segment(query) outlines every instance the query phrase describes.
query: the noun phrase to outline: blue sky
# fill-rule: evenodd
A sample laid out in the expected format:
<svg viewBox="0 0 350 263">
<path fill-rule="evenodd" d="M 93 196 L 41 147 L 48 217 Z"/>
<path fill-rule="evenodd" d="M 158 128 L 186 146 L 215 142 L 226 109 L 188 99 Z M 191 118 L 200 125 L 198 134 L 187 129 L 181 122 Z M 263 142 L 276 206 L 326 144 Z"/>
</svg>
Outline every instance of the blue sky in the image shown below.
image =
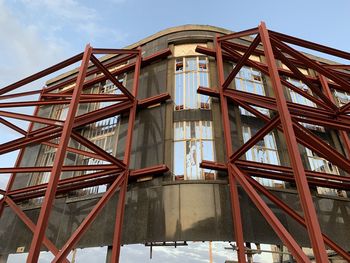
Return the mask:
<svg viewBox="0 0 350 263">
<path fill-rule="evenodd" d="M 349 51 L 350 0 L 324 1 L 311 0 L 307 1 L 300 0 L 286 1 L 281 0 L 225 1 L 216 0 L 188 1 L 184 0 L 170 1 L 150 0 L 146 1 L 136 0 L 104 0 L 100 1 L 90 0 L 0 0 L 0 31 L 2 38 L 0 45 L 0 54 L 2 58 L 0 65 L 0 85 L 9 83 L 81 51 L 88 42 L 97 47 L 122 47 L 137 41 L 160 30 L 173 26 L 185 24 L 204 24 L 215 25 L 237 31 L 256 26 L 263 19 L 269 28 Z M 19 68 L 20 72 L 15 73 L 15 68 Z"/>
<path fill-rule="evenodd" d="M 186 24 L 207 24 L 226 28 L 234 31 L 238 31 L 257 26 L 263 19 L 269 28 L 278 31 L 344 50 L 350 51 L 350 14 L 350 0 L 327 1 L 323 0 L 293 0 L 285 1 L 281 0 L 225 1 L 216 0 L 212 1 L 203 0 L 199 1 L 181 0 L 172 1 L 150 0 L 146 1 L 136 0 L 85 0 L 0 0 L 0 58 L 0 87 L 4 86 L 58 62 L 83 50 L 87 42 L 97 47 L 121 48 L 168 27 Z M 0 143 L 14 138 L 18 135 L 0 125 Z M 0 167 L 8 167 L 14 162 L 16 154 L 12 153 L 5 156 L 0 156 Z M 0 175 L 0 188 L 4 188 L 7 181 L 7 175 Z"/>
</svg>

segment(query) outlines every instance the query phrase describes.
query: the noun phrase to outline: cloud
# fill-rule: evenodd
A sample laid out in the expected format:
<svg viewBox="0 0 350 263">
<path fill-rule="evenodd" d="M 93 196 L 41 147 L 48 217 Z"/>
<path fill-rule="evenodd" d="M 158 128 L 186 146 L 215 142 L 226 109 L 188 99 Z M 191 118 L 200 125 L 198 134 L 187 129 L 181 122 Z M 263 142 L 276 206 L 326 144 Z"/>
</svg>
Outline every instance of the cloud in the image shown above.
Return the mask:
<svg viewBox="0 0 350 263">
<path fill-rule="evenodd" d="M 40 9 L 41 12 L 46 12 L 51 15 L 51 14 L 55 14 L 56 16 L 61 18 L 61 20 L 67 20 L 75 22 L 84 21 L 94 20 L 97 16 L 96 11 L 81 4 L 74 0 L 62 0 L 58 1 L 52 0 L 22 0 L 23 4 L 33 8 Z"/>
<path fill-rule="evenodd" d="M 3 0 L 0 0 L 0 33 L 3 37 L 0 45 L 1 49 L 0 54 L 2 58 L 5 58 L 7 63 L 1 63 L 0 68 L 0 77 L 1 75 L 0 85 L 3 86 L 26 76 L 52 64 L 57 61 L 58 58 L 61 58 L 64 53 L 65 44 L 63 40 L 58 38 L 54 39 L 49 39 L 41 35 L 38 27 L 34 24 L 29 23 L 27 24 L 23 23 L 16 14 L 12 12 Z"/>
<path fill-rule="evenodd" d="M 61 34 L 66 34 L 72 37 L 80 37 L 87 40 L 87 42 L 95 42 L 101 40 L 106 41 L 106 39 L 114 39 L 114 41 L 119 41 L 126 38 L 126 34 L 108 24 L 104 15 L 98 12 L 99 3 L 91 7 L 87 6 L 84 1 L 68 0 L 62 0 L 58 1 L 52 0 L 18 0 L 32 13 L 36 13 L 40 16 L 40 20 L 46 22 L 41 24 L 41 26 L 50 32 L 55 32 Z M 113 4 L 119 4 L 125 1 L 123 0 L 113 0 Z"/>
</svg>

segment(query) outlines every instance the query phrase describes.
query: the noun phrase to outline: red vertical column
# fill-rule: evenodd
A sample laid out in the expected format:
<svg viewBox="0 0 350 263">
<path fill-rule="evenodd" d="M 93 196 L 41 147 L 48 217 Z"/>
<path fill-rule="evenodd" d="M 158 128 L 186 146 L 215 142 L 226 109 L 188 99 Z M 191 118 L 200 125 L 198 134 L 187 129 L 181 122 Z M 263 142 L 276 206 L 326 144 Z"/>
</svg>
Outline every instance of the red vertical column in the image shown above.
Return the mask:
<svg viewBox="0 0 350 263">
<path fill-rule="evenodd" d="M 136 115 L 137 107 L 137 98 L 139 82 L 139 78 L 142 59 L 141 48 L 139 48 L 139 53 L 136 59 L 132 91 L 133 99 L 133 105 L 130 111 L 129 115 L 128 128 L 125 148 L 124 157 L 123 161 L 127 168 L 124 177 L 119 193 L 116 215 L 116 219 L 114 232 L 112 253 L 111 262 L 119 262 L 120 252 L 120 246 L 122 234 L 122 229 L 124 213 L 126 192 L 127 192 L 128 178 L 130 173 L 129 168 L 131 153 L 132 140 Z"/>
<path fill-rule="evenodd" d="M 293 169 L 295 179 L 301 203 L 303 210 L 308 231 L 316 262 L 328 263 L 328 259 L 318 220 L 310 191 L 299 151 L 298 146 L 293 128 L 293 125 L 290 113 L 287 106 L 286 100 L 283 93 L 283 89 L 278 72 L 269 36 L 269 34 L 263 21 L 259 27 L 260 34 L 264 49 L 264 52 L 266 59 L 273 88 L 275 93 L 278 111 L 280 116 L 282 127 L 284 132 L 291 165 Z"/>
<path fill-rule="evenodd" d="M 230 165 L 228 165 L 228 174 L 230 191 L 232 216 L 234 227 L 234 233 L 238 248 L 238 261 L 241 263 L 246 262 L 244 241 L 243 234 L 243 228 L 241 218 L 240 206 L 238 190 L 237 186 L 237 182 L 234 176 L 232 169 Z M 223 85 L 225 81 L 224 76 L 224 69 L 223 64 L 221 44 L 218 40 L 218 35 L 216 38 L 216 55 L 217 67 L 219 82 L 219 90 L 221 103 L 221 111 L 223 124 L 224 134 L 226 146 L 226 155 L 230 157 L 233 153 L 230 126 L 228 108 L 227 100 L 223 93 Z"/>
<path fill-rule="evenodd" d="M 92 51 L 91 45 L 87 45 L 85 49 L 84 54 L 78 75 L 70 104 L 66 120 L 64 124 L 61 138 L 55 156 L 47 188 L 33 237 L 29 251 L 29 254 L 27 260 L 28 263 L 34 263 L 38 261 L 40 250 L 45 233 L 56 192 L 57 186 L 60 176 L 66 153 L 66 149 L 68 145 L 76 113 L 78 108 L 80 97 L 89 63 L 89 61 Z"/>
</svg>

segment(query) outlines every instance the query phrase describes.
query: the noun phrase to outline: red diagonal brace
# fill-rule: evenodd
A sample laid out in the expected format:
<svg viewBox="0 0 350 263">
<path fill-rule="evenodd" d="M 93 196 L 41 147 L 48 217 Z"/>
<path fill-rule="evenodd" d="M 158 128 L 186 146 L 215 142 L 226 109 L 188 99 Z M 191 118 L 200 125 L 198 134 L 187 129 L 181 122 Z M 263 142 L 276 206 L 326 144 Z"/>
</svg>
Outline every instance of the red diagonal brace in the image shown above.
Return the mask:
<svg viewBox="0 0 350 263">
<path fill-rule="evenodd" d="M 252 147 L 262 139 L 264 138 L 266 134 L 267 134 L 271 131 L 279 124 L 280 120 L 279 121 L 279 116 L 276 116 L 270 121 L 253 136 L 243 145 L 235 152 L 233 154 L 230 158 L 230 161 L 233 162 L 241 156 Z"/>
<path fill-rule="evenodd" d="M 91 57 L 92 62 L 101 70 L 106 77 L 110 80 L 131 100 L 135 99 L 134 98 L 132 94 L 117 80 L 107 68 L 105 68 L 103 64 L 93 55 Z"/>
<path fill-rule="evenodd" d="M 5 199 L 5 201 L 9 206 L 16 214 L 29 229 L 34 233 L 35 229 L 35 225 L 19 207 L 7 196 Z M 57 255 L 59 251 L 53 243 L 46 237 L 43 238 L 43 243 L 46 247 L 48 249 L 52 252 L 53 255 Z M 63 259 L 63 262 L 68 263 L 70 262 L 66 259 Z"/>
<path fill-rule="evenodd" d="M 281 122 L 285 136 L 289 157 L 296 181 L 297 188 L 305 217 L 308 231 L 314 254 L 317 262 L 328 263 L 328 259 L 319 224 L 309 188 L 304 186 L 307 185 L 306 176 L 298 148 L 297 142 L 293 128 L 292 121 L 283 92 L 283 90 L 276 65 L 268 32 L 264 23 L 262 22 L 259 27 L 260 34 L 268 67 L 269 67 L 270 76 L 273 88 L 275 93 L 278 111 L 279 111 Z"/>
<path fill-rule="evenodd" d="M 224 82 L 222 86 L 224 90 L 225 89 L 230 85 L 230 84 L 240 70 L 244 65 L 249 58 L 252 53 L 260 43 L 260 37 L 261 36 L 257 35 L 254 40 L 251 44 L 248 49 L 237 63 L 234 68 Z"/>
<path fill-rule="evenodd" d="M 52 169 L 47 189 L 42 207 L 40 211 L 39 217 L 30 248 L 27 260 L 28 263 L 34 263 L 38 261 L 42 241 L 46 230 L 57 187 L 58 182 L 61 174 L 61 169 L 65 158 L 66 148 L 67 148 L 73 126 L 74 119 L 78 108 L 78 104 L 84 81 L 86 73 L 89 63 L 89 59 L 91 55 L 92 48 L 87 44 L 84 54 L 78 76 L 75 90 L 74 90 L 72 99 L 70 104 L 66 121 L 63 127 L 62 135 L 60 141 L 54 160 Z"/>
<path fill-rule="evenodd" d="M 113 195 L 122 182 L 123 183 L 125 179 L 124 173 L 120 175 L 103 195 L 96 205 L 79 226 L 74 232 L 53 260 L 52 263 L 61 263 L 62 259 L 67 257 L 70 252 L 80 239 L 97 216 Z"/>
<path fill-rule="evenodd" d="M 308 258 L 297 243 L 274 214 L 264 201 L 249 183 L 243 174 L 235 164 L 228 164 L 232 169 L 232 174 L 229 174 L 229 176 L 234 176 L 256 206 L 265 218 L 268 224 L 270 224 L 273 229 L 295 258 L 296 258 L 297 262 L 311 262 Z"/>
<path fill-rule="evenodd" d="M 263 194 L 270 200 L 280 208 L 294 219 L 300 224 L 306 227 L 305 219 L 292 209 L 286 204 L 281 200 L 270 192 L 263 186 L 258 182 L 248 176 L 246 176 L 246 178 L 249 182 L 252 185 L 260 192 Z M 346 260 L 350 262 L 350 254 L 340 247 L 324 234 L 322 234 L 324 240 L 326 244 L 340 255 Z"/>
</svg>

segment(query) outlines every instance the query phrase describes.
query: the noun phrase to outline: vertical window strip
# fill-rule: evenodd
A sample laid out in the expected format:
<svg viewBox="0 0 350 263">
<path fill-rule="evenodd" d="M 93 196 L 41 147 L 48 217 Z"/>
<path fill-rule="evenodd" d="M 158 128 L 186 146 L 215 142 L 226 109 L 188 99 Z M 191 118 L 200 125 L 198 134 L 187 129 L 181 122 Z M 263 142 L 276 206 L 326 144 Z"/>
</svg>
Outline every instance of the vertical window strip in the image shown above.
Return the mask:
<svg viewBox="0 0 350 263">
<path fill-rule="evenodd" d="M 117 145 L 117 137 L 114 142 L 113 140 L 115 137 L 114 135 L 119 133 L 120 120 L 120 116 L 118 115 L 91 124 L 86 128 L 84 136 L 92 142 L 104 150 L 111 155 L 115 150 Z M 111 81 L 107 80 L 104 84 L 100 86 L 99 94 L 121 94 L 121 92 Z M 76 192 L 77 195 L 84 195 L 101 193 L 106 191 L 106 185 L 101 185 L 92 187 L 85 188 Z M 106 164 L 107 162 L 102 160 L 88 157 L 84 157 L 82 161 L 83 165 L 93 165 Z M 100 109 L 111 105 L 115 102 L 100 102 L 95 104 L 95 108 Z M 97 171 L 85 171 L 81 174 L 89 174 Z M 82 148 L 89 151 L 90 150 L 85 147 Z M 125 83 L 125 76 L 123 80 Z"/>
<path fill-rule="evenodd" d="M 308 159 L 309 164 L 312 171 L 320 172 L 337 175 L 340 175 L 338 167 L 334 165 L 327 160 L 323 158 L 318 156 L 318 155 L 308 148 L 305 148 Z M 342 190 L 334 189 L 326 187 L 321 187 L 317 186 L 317 192 L 320 194 L 326 195 L 343 197 L 347 197 L 346 191 Z"/>
<path fill-rule="evenodd" d="M 288 88 L 288 90 L 290 94 L 292 102 L 302 105 L 303 105 L 315 108 L 317 107 L 316 104 L 303 96 L 292 90 Z M 312 95 L 312 91 L 300 80 L 293 79 L 288 77 L 286 80 L 295 86 L 311 95 Z M 317 130 L 323 132 L 325 132 L 324 127 L 317 125 L 306 123 L 301 123 L 304 127 L 313 130 Z"/>
<path fill-rule="evenodd" d="M 175 110 L 192 109 L 210 109 L 210 97 L 205 95 L 198 94 L 197 90 L 199 86 L 209 87 L 209 82 L 208 59 L 205 57 L 183 57 L 175 59 Z"/>
<path fill-rule="evenodd" d="M 265 91 L 265 89 L 263 81 L 261 72 L 256 70 L 253 68 L 244 66 L 240 70 L 235 78 L 235 86 L 237 90 L 254 94 L 264 96 L 266 96 Z M 256 109 L 260 112 L 265 115 L 270 116 L 270 113 L 268 109 L 263 108 L 255 106 L 251 106 Z M 241 107 L 239 107 L 240 111 L 241 114 L 247 116 L 254 116 L 253 114 Z M 235 66 L 234 64 L 233 67 Z"/>
<path fill-rule="evenodd" d="M 275 137 L 273 131 L 267 135 L 263 139 L 246 152 L 245 156 L 247 161 L 251 161 L 270 164 L 276 165 L 280 165 L 280 162 Z M 254 177 L 257 181 L 263 185 L 267 186 L 272 187 L 284 188 L 284 182 L 279 180 L 269 179 L 266 178 Z M 243 140 L 245 144 L 252 136 L 251 127 L 244 125 L 242 127 Z"/>
<path fill-rule="evenodd" d="M 210 179 L 215 179 L 215 173 L 209 170 L 200 168 L 199 165 L 202 160 L 214 160 L 214 151 L 212 131 L 212 125 L 211 121 L 197 121 L 189 122 L 183 121 L 183 122 L 174 122 L 174 170 L 175 180 L 187 180 Z"/>
</svg>

